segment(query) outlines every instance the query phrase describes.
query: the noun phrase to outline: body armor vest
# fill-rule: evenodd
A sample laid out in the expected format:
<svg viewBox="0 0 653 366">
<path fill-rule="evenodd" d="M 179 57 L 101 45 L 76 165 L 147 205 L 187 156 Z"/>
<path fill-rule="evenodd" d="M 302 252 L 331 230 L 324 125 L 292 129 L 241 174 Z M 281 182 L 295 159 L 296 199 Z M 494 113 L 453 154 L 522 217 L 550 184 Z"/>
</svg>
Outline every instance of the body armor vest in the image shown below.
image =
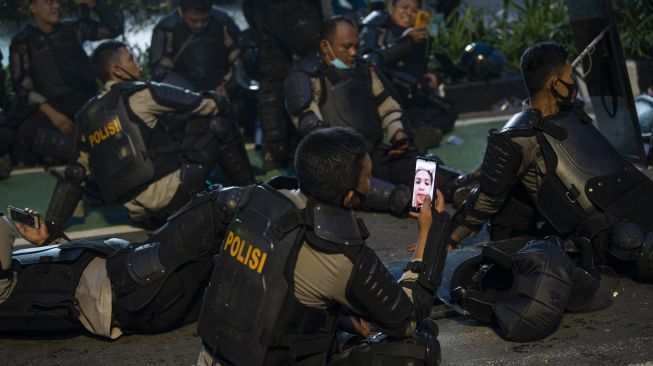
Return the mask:
<svg viewBox="0 0 653 366">
<path fill-rule="evenodd" d="M 110 203 L 136 194 L 151 182 L 164 176 L 179 168 L 181 147 L 170 138 L 159 123 L 152 130 L 132 112 L 128 104 L 129 95 L 148 86 L 142 82 L 125 82 L 114 85 L 108 93 L 92 100 L 79 112 L 77 127 L 78 141 L 84 141 L 83 149 L 89 153 L 90 165 L 105 202 Z"/>
<path fill-rule="evenodd" d="M 65 101 L 80 94 L 93 96 L 97 91 L 96 76 L 93 65 L 80 44 L 73 22 L 61 22 L 55 31 L 49 34 L 45 34 L 37 29 L 30 29 L 27 41 L 29 56 L 32 64 L 30 74 L 33 81 L 35 90 L 42 94 L 48 99 L 55 101 Z"/>
<path fill-rule="evenodd" d="M 586 218 L 600 211 L 609 212 L 624 219 L 632 220 L 646 226 L 646 220 L 640 207 L 649 207 L 653 200 L 653 193 L 649 192 L 653 183 L 623 158 L 600 132 L 593 126 L 589 117 L 581 118 L 584 114 L 581 109 L 565 113 L 561 113 L 551 118 L 545 118 L 541 124 L 543 132 L 539 134 L 538 139 L 542 147 L 547 169 L 547 174 L 538 193 L 538 206 L 549 222 L 562 234 L 570 233 Z M 634 196 L 631 192 L 639 192 L 638 197 Z"/>
<path fill-rule="evenodd" d="M 289 199 L 269 186 L 253 186 L 244 192 L 222 245 L 220 254 L 216 257 L 214 271 L 205 295 L 199 323 L 199 333 L 205 345 L 218 360 L 237 365 L 270 365 L 293 364 L 299 361 L 312 365 L 326 365 L 328 351 L 335 341 L 335 327 L 340 309 L 339 304 L 325 310 L 306 308 L 295 298 L 293 292 L 294 264 L 305 233 L 305 223 L 292 219 L 300 216 L 306 210 L 298 210 Z"/>
<path fill-rule="evenodd" d="M 99 256 L 106 256 L 120 248 L 106 243 L 81 240 L 58 245 L 20 250 L 13 252 L 13 269 L 16 273 L 13 280 L 18 282 L 6 301 L 0 304 L 0 331 L 26 333 L 39 333 L 72 331 L 82 329 L 78 319 L 79 313 L 76 306 L 75 292 L 83 271 L 90 261 Z"/>
<path fill-rule="evenodd" d="M 368 148 L 372 148 L 382 141 L 383 135 L 382 122 L 378 110 L 378 106 L 372 90 L 371 72 L 368 64 L 360 62 L 351 70 L 340 70 L 329 65 L 320 78 L 321 82 L 322 96 L 320 100 L 320 109 L 324 123 L 332 127 L 342 126 L 353 128 L 363 135 L 368 143 Z"/>
<path fill-rule="evenodd" d="M 196 90 L 213 90 L 221 83 L 223 78 L 228 72 L 230 67 L 228 58 L 230 51 L 225 45 L 223 30 L 224 24 L 212 18 L 210 23 L 205 31 L 200 35 L 193 35 L 181 21 L 175 28 L 172 34 L 173 40 L 174 70 L 193 84 Z"/>
</svg>

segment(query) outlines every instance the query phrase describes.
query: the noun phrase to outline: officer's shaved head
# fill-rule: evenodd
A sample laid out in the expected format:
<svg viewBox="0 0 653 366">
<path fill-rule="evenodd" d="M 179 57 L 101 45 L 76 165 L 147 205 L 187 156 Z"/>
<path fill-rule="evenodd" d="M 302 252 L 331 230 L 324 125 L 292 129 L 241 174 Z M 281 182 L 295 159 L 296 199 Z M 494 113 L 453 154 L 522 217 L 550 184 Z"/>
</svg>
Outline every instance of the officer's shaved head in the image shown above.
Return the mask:
<svg viewBox="0 0 653 366">
<path fill-rule="evenodd" d="M 183 13 L 187 11 L 192 10 L 202 13 L 208 13 L 211 11 L 212 1 L 210 0 L 179 0 L 179 7 Z"/>
<path fill-rule="evenodd" d="M 520 65 L 523 78 L 529 93 L 532 96 L 543 89 L 548 78 L 553 75 L 559 75 L 564 69 L 568 61 L 569 56 L 565 47 L 561 43 L 547 42 L 534 44 L 526 50 L 521 57 Z"/>
<path fill-rule="evenodd" d="M 127 45 L 122 42 L 114 40 L 110 40 L 102 43 L 96 48 L 91 57 L 93 63 L 103 82 L 109 81 L 112 77 L 111 70 L 114 64 L 119 63 L 120 49 L 127 49 Z"/>
<path fill-rule="evenodd" d="M 349 18 L 342 16 L 338 15 L 330 18 L 323 22 L 320 34 L 320 40 L 326 40 L 331 41 L 336 33 L 337 27 L 340 24 L 347 24 L 357 30 L 357 26 L 355 22 Z"/>
<path fill-rule="evenodd" d="M 295 154 L 295 167 L 301 191 L 305 194 L 329 203 L 340 205 L 345 195 L 351 190 L 357 187 L 360 180 L 363 168 L 363 164 L 367 151 L 366 142 L 362 135 L 350 128 L 337 127 L 335 128 L 325 128 L 314 131 L 305 136 L 300 143 Z"/>
</svg>

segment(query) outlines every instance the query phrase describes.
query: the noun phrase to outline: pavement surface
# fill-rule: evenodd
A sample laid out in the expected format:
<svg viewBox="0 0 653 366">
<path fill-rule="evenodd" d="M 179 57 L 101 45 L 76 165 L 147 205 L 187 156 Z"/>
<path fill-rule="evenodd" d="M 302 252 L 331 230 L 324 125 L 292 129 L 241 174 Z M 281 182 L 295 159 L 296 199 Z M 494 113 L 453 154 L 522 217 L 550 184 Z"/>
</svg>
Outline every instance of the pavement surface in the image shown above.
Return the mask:
<svg viewBox="0 0 653 366">
<path fill-rule="evenodd" d="M 463 317 L 455 315 L 437 320 L 440 330 L 443 364 L 450 365 L 653 365 L 653 285 L 634 282 L 627 278 L 622 278 L 613 306 L 598 312 L 588 313 L 566 314 L 559 329 L 551 336 L 538 342 L 522 343 L 509 342 L 500 338 L 492 328 Z M 200 348 L 200 341 L 196 333 L 196 324 L 192 324 L 171 332 L 155 335 L 127 335 L 115 341 L 108 341 L 86 334 L 57 339 L 0 339 L 0 365 L 194 365 Z M 416 240 L 416 220 L 395 218 L 385 214 L 361 213 L 372 234 L 368 241 L 385 263 L 394 263 L 408 259 L 411 255 L 405 250 L 406 245 Z M 131 239 L 143 238 L 143 233 L 132 233 Z M 475 238 L 476 243 L 483 242 L 485 238 Z"/>
</svg>

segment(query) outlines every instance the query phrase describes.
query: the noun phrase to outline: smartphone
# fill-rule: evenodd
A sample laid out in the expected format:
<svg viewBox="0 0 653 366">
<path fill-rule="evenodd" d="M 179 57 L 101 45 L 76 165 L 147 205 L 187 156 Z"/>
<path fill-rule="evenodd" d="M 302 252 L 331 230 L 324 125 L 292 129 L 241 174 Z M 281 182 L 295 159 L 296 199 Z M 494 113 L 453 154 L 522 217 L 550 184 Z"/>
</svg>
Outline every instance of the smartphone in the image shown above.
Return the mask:
<svg viewBox="0 0 653 366">
<path fill-rule="evenodd" d="M 418 10 L 415 19 L 414 26 L 415 28 L 419 28 L 426 27 L 429 23 L 431 17 L 431 13 L 427 11 L 422 10 Z"/>
<path fill-rule="evenodd" d="M 39 230 L 40 224 L 38 216 L 30 214 L 25 210 L 21 209 L 11 206 L 7 206 L 7 213 L 10 219 L 16 222 L 19 222 L 32 227 Z"/>
<path fill-rule="evenodd" d="M 419 156 L 416 160 L 416 164 L 414 182 L 411 210 L 415 212 L 419 212 L 427 195 L 430 196 L 433 208 L 435 205 L 435 198 L 434 194 L 437 181 L 436 171 L 437 173 L 437 160 Z"/>
</svg>

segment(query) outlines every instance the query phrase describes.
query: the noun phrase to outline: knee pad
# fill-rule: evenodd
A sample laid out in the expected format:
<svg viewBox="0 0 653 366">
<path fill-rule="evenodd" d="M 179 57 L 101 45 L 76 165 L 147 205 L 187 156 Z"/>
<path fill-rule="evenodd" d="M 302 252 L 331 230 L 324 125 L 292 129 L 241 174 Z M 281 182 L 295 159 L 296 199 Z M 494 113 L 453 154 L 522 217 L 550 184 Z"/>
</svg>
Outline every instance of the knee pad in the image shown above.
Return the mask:
<svg viewBox="0 0 653 366">
<path fill-rule="evenodd" d="M 54 130 L 43 128 L 39 128 L 36 132 L 34 143 L 32 147 L 33 152 L 39 155 L 51 157 L 67 161 L 72 159 L 75 151 L 74 146 L 74 140 L 72 136 L 63 134 Z"/>
<path fill-rule="evenodd" d="M 644 244 L 645 236 L 645 231 L 641 226 L 635 223 L 626 221 L 622 221 L 615 224 L 612 229 L 608 250 L 611 255 L 620 260 L 627 261 L 632 261 L 636 259 L 636 254 L 640 247 Z"/>
<path fill-rule="evenodd" d="M 653 231 L 651 231 L 646 234 L 643 244 L 640 248 L 636 255 L 636 274 L 638 278 L 649 281 L 653 280 Z"/>
<path fill-rule="evenodd" d="M 220 143 L 227 143 L 231 142 L 235 140 L 241 140 L 239 131 L 237 126 L 231 119 L 216 117 L 211 119 L 210 125 L 210 129 Z"/>
<path fill-rule="evenodd" d="M 372 177 L 370 181 L 370 188 L 367 199 L 364 206 L 369 209 L 384 212 L 390 212 L 399 216 L 403 214 L 407 209 L 411 199 L 411 193 L 409 188 L 403 185 L 395 185 L 392 183 L 376 178 Z"/>
</svg>

